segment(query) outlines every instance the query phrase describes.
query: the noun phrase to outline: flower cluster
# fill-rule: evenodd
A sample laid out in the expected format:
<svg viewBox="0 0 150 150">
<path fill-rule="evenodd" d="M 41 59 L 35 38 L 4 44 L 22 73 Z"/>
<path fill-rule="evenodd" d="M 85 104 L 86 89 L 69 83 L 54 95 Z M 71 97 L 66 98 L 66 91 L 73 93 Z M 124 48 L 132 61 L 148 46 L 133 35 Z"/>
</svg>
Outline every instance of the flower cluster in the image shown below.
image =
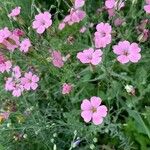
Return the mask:
<svg viewBox="0 0 150 150">
<path fill-rule="evenodd" d="M 24 39 L 20 44 L 20 37 L 24 35 L 24 32 L 23 31 L 19 29 L 15 29 L 15 30 L 11 32 L 6 26 L 5 28 L 1 29 L 0 32 L 0 45 L 5 49 L 7 49 L 12 52 L 16 49 L 19 48 L 20 51 L 28 52 L 29 48 L 31 47 L 31 43 L 29 39 L 28 40 Z"/>
<path fill-rule="evenodd" d="M 84 19 L 86 15 L 86 13 L 82 10 L 81 9 L 84 5 L 85 4 L 85 0 L 75 0 L 75 2 L 74 7 L 70 9 L 70 14 L 65 17 L 61 23 L 60 22 L 58 29 L 59 27 L 59 31 L 60 30 L 64 29 L 66 25 L 73 25 L 74 23 L 78 23 Z"/>
<path fill-rule="evenodd" d="M 25 73 L 23 77 L 19 66 L 16 66 L 12 68 L 12 76 L 6 79 L 5 88 L 6 91 L 8 91 L 12 92 L 12 95 L 16 97 L 20 97 L 23 91 L 28 90 L 26 91 L 32 90 L 36 90 L 38 86 L 37 82 L 39 81 L 39 77 L 36 75 L 35 75 L 31 72 Z"/>
<path fill-rule="evenodd" d="M 111 17 L 115 15 L 115 10 L 120 10 L 123 6 L 124 8 L 125 4 L 123 0 L 106 0 L 105 2 L 105 6 L 108 12 L 110 18 Z"/>
</svg>

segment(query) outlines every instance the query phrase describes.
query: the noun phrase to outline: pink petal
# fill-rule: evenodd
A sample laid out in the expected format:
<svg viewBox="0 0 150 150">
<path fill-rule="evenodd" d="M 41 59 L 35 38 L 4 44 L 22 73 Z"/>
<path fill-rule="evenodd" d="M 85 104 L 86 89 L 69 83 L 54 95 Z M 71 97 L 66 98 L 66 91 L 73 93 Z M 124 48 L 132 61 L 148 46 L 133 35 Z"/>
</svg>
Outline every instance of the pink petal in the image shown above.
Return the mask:
<svg viewBox="0 0 150 150">
<path fill-rule="evenodd" d="M 31 86 L 32 90 L 36 90 L 38 86 L 38 84 L 36 83 L 31 83 Z"/>
<path fill-rule="evenodd" d="M 83 118 L 85 122 L 89 122 L 91 120 L 92 116 L 92 112 L 90 111 L 82 111 L 81 114 L 82 119 Z"/>
<path fill-rule="evenodd" d="M 150 5 L 146 5 L 145 7 L 144 5 L 144 11 L 145 9 L 146 13 L 150 13 Z"/>
<path fill-rule="evenodd" d="M 41 26 L 37 28 L 37 33 L 42 34 L 45 30 L 44 26 Z"/>
<path fill-rule="evenodd" d="M 102 105 L 97 108 L 97 113 L 102 117 L 106 117 L 108 109 L 107 108 L 105 105 Z"/>
<path fill-rule="evenodd" d="M 92 117 L 92 122 L 96 125 L 98 125 L 102 123 L 103 122 L 103 118 L 101 116 L 100 117 L 98 113 L 94 113 Z"/>
<path fill-rule="evenodd" d="M 81 105 L 81 109 L 84 110 L 91 110 L 92 108 L 92 106 L 89 100 L 85 99 L 85 101 L 84 99 Z"/>
<path fill-rule="evenodd" d="M 92 59 L 91 62 L 92 65 L 97 65 L 101 62 L 102 58 L 100 57 L 96 57 Z"/>
<path fill-rule="evenodd" d="M 33 29 L 39 28 L 41 26 L 41 22 L 39 21 L 34 21 L 32 24 Z"/>
<path fill-rule="evenodd" d="M 98 97 L 94 96 L 92 98 L 91 96 L 90 102 L 91 100 L 91 104 L 94 108 L 98 108 L 100 105 L 102 100 Z"/>
<path fill-rule="evenodd" d="M 139 61 L 141 58 L 141 54 L 139 53 L 135 54 L 132 54 L 127 57 L 129 58 L 131 62 L 135 63 Z"/>
<path fill-rule="evenodd" d="M 117 57 L 117 59 L 120 63 L 124 64 L 129 62 L 129 58 L 128 57 L 124 55 L 121 55 Z"/>
</svg>

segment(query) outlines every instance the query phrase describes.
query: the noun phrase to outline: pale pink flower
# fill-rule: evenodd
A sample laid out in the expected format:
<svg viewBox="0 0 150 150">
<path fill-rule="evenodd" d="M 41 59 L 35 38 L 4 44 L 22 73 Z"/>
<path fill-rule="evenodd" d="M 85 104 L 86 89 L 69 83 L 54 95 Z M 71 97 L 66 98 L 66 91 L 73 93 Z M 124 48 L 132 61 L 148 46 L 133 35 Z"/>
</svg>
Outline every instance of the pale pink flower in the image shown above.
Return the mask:
<svg viewBox="0 0 150 150">
<path fill-rule="evenodd" d="M 30 40 L 27 38 L 23 40 L 20 44 L 20 48 L 19 48 L 21 52 L 27 53 L 28 52 L 30 47 L 32 46 Z"/>
<path fill-rule="evenodd" d="M 60 51 L 53 51 L 51 55 L 52 59 L 52 62 L 54 66 L 60 68 L 64 66 L 64 63 L 63 58 Z"/>
<path fill-rule="evenodd" d="M 25 73 L 24 77 L 21 78 L 21 83 L 23 86 L 25 90 L 36 90 L 38 86 L 37 82 L 39 81 L 39 77 L 31 72 L 27 72 L 29 73 Z"/>
<path fill-rule="evenodd" d="M 6 71 L 7 72 L 9 72 L 12 66 L 12 65 L 11 61 L 7 61 L 3 55 L 3 54 L 0 53 L 0 72 L 3 73 Z"/>
<path fill-rule="evenodd" d="M 106 0 L 105 3 L 105 7 L 109 9 L 111 9 L 115 7 L 115 0 Z"/>
<path fill-rule="evenodd" d="M 72 90 L 72 85 L 68 83 L 64 83 L 62 87 L 62 94 L 69 94 Z"/>
<path fill-rule="evenodd" d="M 45 12 L 43 13 L 39 13 L 39 14 L 35 16 L 35 19 L 32 25 L 33 29 L 36 29 L 37 33 L 41 34 L 44 33 L 45 30 L 49 28 L 52 24 L 51 14 L 49 12 Z"/>
<path fill-rule="evenodd" d="M 71 8 L 70 13 L 70 14 L 65 17 L 62 22 L 62 23 L 59 24 L 59 30 L 61 30 L 67 25 L 73 25 L 74 23 L 78 23 L 84 19 L 86 15 L 87 14 L 83 11 L 79 9 L 77 9 Z"/>
<path fill-rule="evenodd" d="M 0 72 L 3 73 L 6 71 L 7 72 L 9 72 L 12 66 L 12 65 L 11 61 L 6 61 L 2 63 L 0 63 Z"/>
<path fill-rule="evenodd" d="M 0 116 L 2 116 L 4 120 L 7 120 L 9 117 L 10 113 L 8 112 L 2 112 L 1 114 L 0 112 Z"/>
<path fill-rule="evenodd" d="M 82 63 L 87 64 L 97 65 L 101 62 L 102 58 L 102 54 L 103 54 L 101 50 L 99 49 L 94 50 L 93 48 L 90 48 L 83 51 L 84 52 L 79 52 L 77 55 L 77 57 Z"/>
<path fill-rule="evenodd" d="M 80 10 L 72 10 L 71 15 L 71 20 L 70 21 L 74 23 L 78 23 L 84 19 L 86 15 L 84 11 Z"/>
<path fill-rule="evenodd" d="M 116 18 L 114 21 L 114 25 L 117 27 L 122 25 L 124 22 L 124 20 L 120 18 Z"/>
<path fill-rule="evenodd" d="M 13 17 L 11 18 L 16 19 L 16 17 L 20 14 L 21 8 L 22 7 L 17 7 L 15 8 L 14 8 L 8 16 L 9 18 Z"/>
<path fill-rule="evenodd" d="M 74 8 L 77 9 L 83 7 L 85 3 L 85 0 L 75 0 Z"/>
<path fill-rule="evenodd" d="M 5 28 L 1 29 L 0 32 L 0 43 L 3 43 L 4 40 L 8 38 L 11 34 L 11 33 L 6 26 Z"/>
<path fill-rule="evenodd" d="M 16 28 L 17 29 L 13 30 L 13 34 L 19 37 L 23 36 L 25 33 L 23 30 Z"/>
<path fill-rule="evenodd" d="M 81 106 L 82 113 L 81 111 L 81 117 L 83 118 L 85 122 L 89 122 L 91 121 L 96 125 L 98 125 L 102 123 L 104 118 L 105 117 L 107 116 L 107 112 L 108 110 L 106 106 L 105 105 L 101 105 L 102 100 L 101 99 L 101 98 L 94 96 L 89 99 L 91 100 L 85 99 L 83 100 Z"/>
<path fill-rule="evenodd" d="M 150 15 L 150 0 L 146 0 L 146 6 L 145 4 L 144 9 L 148 15 L 149 13 Z"/>
<path fill-rule="evenodd" d="M 95 38 L 94 36 L 95 46 L 97 48 L 104 48 L 109 44 L 110 44 L 112 39 L 111 34 L 112 30 L 111 26 L 107 23 L 102 23 L 104 22 L 101 23 L 96 26 L 97 32 L 95 32 Z"/>
<path fill-rule="evenodd" d="M 118 43 L 118 45 L 113 46 L 113 52 L 118 55 L 117 59 L 120 63 L 124 64 L 129 62 L 130 61 L 134 63 L 138 62 L 141 58 L 141 54 L 140 53 L 141 49 L 137 43 L 134 43 L 130 44 L 130 42 L 126 41 L 122 41 Z"/>
<path fill-rule="evenodd" d="M 59 30 L 63 30 L 64 29 L 66 24 L 63 22 L 61 23 L 60 23 L 58 28 Z"/>
<path fill-rule="evenodd" d="M 84 25 L 80 30 L 80 33 L 84 33 L 87 29 Z"/>
<path fill-rule="evenodd" d="M 23 85 L 21 83 L 19 78 L 11 77 L 9 78 L 7 78 L 5 85 L 5 90 L 7 91 L 11 91 L 13 96 L 18 97 L 20 97 L 22 93 L 24 90 Z"/>
<path fill-rule="evenodd" d="M 21 76 L 21 70 L 19 66 L 15 66 L 12 70 L 12 76 L 16 78 L 17 79 L 19 79 Z"/>
</svg>

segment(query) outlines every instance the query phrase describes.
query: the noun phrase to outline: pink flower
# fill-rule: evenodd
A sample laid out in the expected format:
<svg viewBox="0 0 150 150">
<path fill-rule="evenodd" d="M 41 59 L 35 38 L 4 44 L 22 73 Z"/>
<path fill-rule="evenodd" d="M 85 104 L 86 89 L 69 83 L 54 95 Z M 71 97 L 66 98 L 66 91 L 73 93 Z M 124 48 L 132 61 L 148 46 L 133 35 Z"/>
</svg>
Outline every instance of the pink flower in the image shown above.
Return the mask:
<svg viewBox="0 0 150 150">
<path fill-rule="evenodd" d="M 146 6 L 145 4 L 144 9 L 148 15 L 149 13 L 150 15 L 150 0 L 146 0 Z"/>
<path fill-rule="evenodd" d="M 36 29 L 37 33 L 41 34 L 44 33 L 45 30 L 49 28 L 52 24 L 51 15 L 49 12 L 45 12 L 43 13 L 39 13 L 39 14 L 35 16 L 35 20 L 32 25 L 33 29 Z"/>
<path fill-rule="evenodd" d="M 28 72 L 30 73 L 25 73 L 24 77 L 21 78 L 21 82 L 25 90 L 32 90 L 30 89 L 35 90 L 36 90 L 38 86 L 37 82 L 39 81 L 39 77 L 37 75 L 33 75 L 32 72 Z"/>
<path fill-rule="evenodd" d="M 72 90 L 72 85 L 70 84 L 64 83 L 62 89 L 62 94 L 69 94 Z"/>
<path fill-rule="evenodd" d="M 14 35 L 16 34 L 12 34 L 6 39 L 8 40 L 4 40 L 2 44 L 9 50 L 13 52 L 17 47 L 18 49 L 19 43 L 20 45 L 19 36 Z"/>
<path fill-rule="evenodd" d="M 96 26 L 97 32 L 95 32 L 95 38 L 94 36 L 95 43 L 95 47 L 98 48 L 104 48 L 109 44 L 110 44 L 112 39 L 111 38 L 111 34 L 112 30 L 111 26 L 107 23 L 102 23 L 104 22 L 101 23 Z"/>
<path fill-rule="evenodd" d="M 63 22 L 61 23 L 60 23 L 58 28 L 59 30 L 63 30 L 64 29 L 66 24 Z"/>
<path fill-rule="evenodd" d="M 83 11 L 79 9 L 77 9 L 71 8 L 70 13 L 70 14 L 65 17 L 62 22 L 62 23 L 59 24 L 59 30 L 61 30 L 68 24 L 69 25 L 73 25 L 74 23 L 78 23 L 84 19 L 86 15 L 87 14 Z"/>
<path fill-rule="evenodd" d="M 7 91 L 11 91 L 13 96 L 18 97 L 20 97 L 24 89 L 22 84 L 21 83 L 19 78 L 17 79 L 18 78 L 9 77 L 11 78 L 7 78 L 5 85 L 5 90 Z"/>
<path fill-rule="evenodd" d="M 80 30 L 80 33 L 84 33 L 87 29 L 84 25 Z"/>
<path fill-rule="evenodd" d="M 54 66 L 60 68 L 64 66 L 64 62 L 62 56 L 61 57 L 61 52 L 59 51 L 53 51 L 51 55 L 52 59 L 52 62 Z"/>
<path fill-rule="evenodd" d="M 23 30 L 16 28 L 17 29 L 13 30 L 13 34 L 19 37 L 23 36 L 25 34 Z"/>
<path fill-rule="evenodd" d="M 91 100 L 85 99 L 83 100 L 81 106 L 81 111 L 82 109 L 81 116 L 84 120 L 86 122 L 90 122 L 92 119 L 92 122 L 96 125 L 98 125 L 102 123 L 103 122 L 103 118 L 106 117 L 107 113 L 107 111 L 108 111 L 106 106 L 105 105 L 101 105 L 102 100 L 101 99 L 101 98 L 94 96 L 89 99 Z"/>
<path fill-rule="evenodd" d="M 14 8 L 8 16 L 9 18 L 13 17 L 11 18 L 16 19 L 16 17 L 20 14 L 21 8 L 22 7 L 17 7 L 15 8 Z"/>
<path fill-rule="evenodd" d="M 0 43 L 3 43 L 4 40 L 8 38 L 11 34 L 11 33 L 6 26 L 5 28 L 1 29 L 0 32 Z"/>
<path fill-rule="evenodd" d="M 6 120 L 9 118 L 10 113 L 8 112 L 2 112 L 4 113 L 0 113 L 0 116 L 4 117 L 2 118 Z"/>
<path fill-rule="evenodd" d="M 0 53 L 0 72 L 3 73 L 6 71 L 9 72 L 12 66 L 11 61 L 7 61 L 3 55 L 3 54 Z"/>
<path fill-rule="evenodd" d="M 6 71 L 7 72 L 9 72 L 12 66 L 12 65 L 11 61 L 6 61 L 2 63 L 1 61 L 0 66 L 0 72 L 3 73 Z"/>
<path fill-rule="evenodd" d="M 130 61 L 134 63 L 138 62 L 141 58 L 141 54 L 140 53 L 141 49 L 137 43 L 134 43 L 130 44 L 130 42 L 126 41 L 121 41 L 123 42 L 119 42 L 118 45 L 113 46 L 113 52 L 118 55 L 117 59 L 120 63 L 124 64 L 129 62 Z"/>
<path fill-rule="evenodd" d="M 94 51 L 94 49 L 92 48 L 90 48 L 83 51 L 84 52 L 79 52 L 77 55 L 77 57 L 82 63 L 87 64 L 97 65 L 101 62 L 102 58 L 102 54 L 103 54 L 101 50 L 99 49 L 98 49 Z"/>
<path fill-rule="evenodd" d="M 12 70 L 12 76 L 16 78 L 17 79 L 19 79 L 21 76 L 21 71 L 19 66 L 15 66 Z"/>
<path fill-rule="evenodd" d="M 20 51 L 26 53 L 28 52 L 30 47 L 31 47 L 31 43 L 29 39 L 27 39 L 27 38 L 23 40 L 20 44 Z"/>
<path fill-rule="evenodd" d="M 111 9 L 114 7 L 115 7 L 115 0 L 106 0 L 105 3 L 106 8 Z"/>
<path fill-rule="evenodd" d="M 77 9 L 83 7 L 85 3 L 85 0 L 75 0 L 75 4 L 74 5 L 75 9 Z"/>
<path fill-rule="evenodd" d="M 124 20 L 120 18 L 116 18 L 114 21 L 114 25 L 117 27 L 122 25 L 124 22 Z"/>
</svg>

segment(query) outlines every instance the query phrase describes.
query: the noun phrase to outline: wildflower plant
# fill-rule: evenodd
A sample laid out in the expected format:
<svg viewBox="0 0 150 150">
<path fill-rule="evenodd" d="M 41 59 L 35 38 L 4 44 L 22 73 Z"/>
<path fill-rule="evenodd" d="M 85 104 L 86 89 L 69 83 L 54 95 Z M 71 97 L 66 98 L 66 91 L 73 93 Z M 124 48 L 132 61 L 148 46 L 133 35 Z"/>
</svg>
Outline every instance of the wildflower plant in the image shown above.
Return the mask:
<svg viewBox="0 0 150 150">
<path fill-rule="evenodd" d="M 0 150 L 68 150 L 97 150 L 101 149 L 120 150 L 148 150 L 150 147 L 150 107 L 149 103 L 150 89 L 150 69 L 149 65 L 150 61 L 149 41 L 150 35 L 150 25 L 149 0 L 90 0 L 33 0 L 29 1 L 11 0 L 6 1 L 2 0 L 0 2 L 0 73 Z"/>
</svg>

